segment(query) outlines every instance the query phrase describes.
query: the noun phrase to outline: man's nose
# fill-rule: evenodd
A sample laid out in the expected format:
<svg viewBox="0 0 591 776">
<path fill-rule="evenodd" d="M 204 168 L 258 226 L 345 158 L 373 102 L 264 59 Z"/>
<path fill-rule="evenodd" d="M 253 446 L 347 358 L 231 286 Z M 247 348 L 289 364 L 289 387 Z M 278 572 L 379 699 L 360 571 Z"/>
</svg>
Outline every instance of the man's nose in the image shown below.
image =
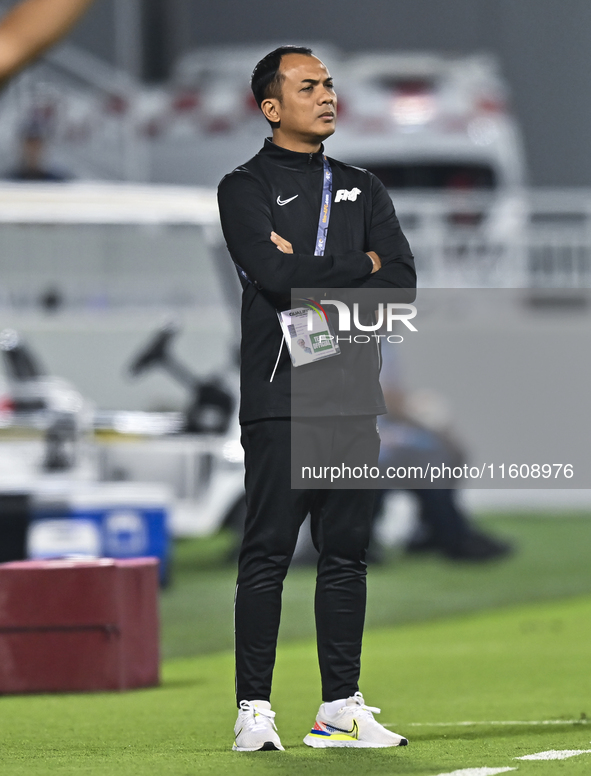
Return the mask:
<svg viewBox="0 0 591 776">
<path fill-rule="evenodd" d="M 333 104 L 336 100 L 336 96 L 334 92 L 325 88 L 321 94 L 320 99 L 320 104 Z"/>
</svg>

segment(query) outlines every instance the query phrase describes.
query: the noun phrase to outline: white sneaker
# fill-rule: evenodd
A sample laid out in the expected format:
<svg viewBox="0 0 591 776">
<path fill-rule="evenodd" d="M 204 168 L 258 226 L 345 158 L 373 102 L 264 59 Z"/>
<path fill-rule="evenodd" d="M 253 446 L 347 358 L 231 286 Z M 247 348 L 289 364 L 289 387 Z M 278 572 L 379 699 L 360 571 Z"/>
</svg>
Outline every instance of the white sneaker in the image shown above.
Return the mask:
<svg viewBox="0 0 591 776">
<path fill-rule="evenodd" d="M 373 707 L 366 706 L 362 694 L 357 691 L 354 696 L 348 698 L 345 705 L 340 708 L 334 715 L 330 716 L 326 713 L 325 704 L 321 705 L 311 732 L 304 739 L 304 743 L 314 748 L 343 747 L 376 748 L 399 746 L 405 746 L 409 743 L 407 739 L 388 730 L 374 719 L 373 713 L 379 713 L 380 709 Z"/>
<path fill-rule="evenodd" d="M 234 728 L 235 736 L 235 741 L 232 748 L 235 751 L 271 751 L 276 750 L 285 751 L 281 744 L 274 721 L 275 712 L 271 711 L 271 704 L 266 701 L 251 701 L 241 700 L 238 717 Z"/>
</svg>

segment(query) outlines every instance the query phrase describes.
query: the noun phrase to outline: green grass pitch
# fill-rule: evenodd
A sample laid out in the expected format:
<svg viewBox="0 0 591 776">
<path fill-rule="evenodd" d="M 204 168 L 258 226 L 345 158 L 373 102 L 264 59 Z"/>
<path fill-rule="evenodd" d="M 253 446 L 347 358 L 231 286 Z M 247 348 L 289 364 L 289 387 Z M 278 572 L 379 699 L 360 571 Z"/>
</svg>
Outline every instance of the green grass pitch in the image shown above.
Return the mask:
<svg viewBox="0 0 591 776">
<path fill-rule="evenodd" d="M 235 711 L 232 690 L 232 654 L 228 651 L 165 660 L 162 687 L 125 694 L 0 697 L 0 751 L 3 774 L 130 774 L 238 774 L 263 773 L 350 776 L 384 774 L 431 776 L 471 768 L 513 768 L 521 776 L 577 776 L 591 773 L 591 753 L 554 761 L 522 761 L 514 758 L 547 750 L 591 750 L 591 595 L 591 582 L 587 565 L 587 594 L 560 597 L 545 588 L 546 601 L 517 603 L 489 597 L 478 607 L 457 606 L 462 611 L 433 611 L 419 620 L 369 629 L 365 638 L 361 687 L 369 704 L 383 708 L 377 719 L 410 738 L 409 747 L 383 750 L 311 750 L 301 743 L 317 711 L 319 681 L 313 640 L 283 640 L 277 659 L 273 700 L 285 752 L 241 754 L 230 752 Z M 531 573 L 536 564 L 524 545 L 523 553 L 503 566 L 455 570 L 425 561 L 390 570 L 393 591 L 397 578 L 410 584 L 416 566 L 435 583 L 440 573 L 449 580 L 444 595 L 455 597 L 454 584 L 472 587 L 482 578 L 484 592 L 501 573 L 516 579 L 511 563 Z M 572 543 L 581 525 L 574 524 L 573 533 L 566 532 L 564 542 L 576 559 L 578 550 Z M 560 585 L 574 583 L 565 567 Z M 529 529 L 515 525 L 524 537 Z M 544 529 L 535 525 L 537 539 Z M 545 579 L 553 577 L 550 563 Z M 577 586 L 585 580 L 576 572 Z"/>
</svg>

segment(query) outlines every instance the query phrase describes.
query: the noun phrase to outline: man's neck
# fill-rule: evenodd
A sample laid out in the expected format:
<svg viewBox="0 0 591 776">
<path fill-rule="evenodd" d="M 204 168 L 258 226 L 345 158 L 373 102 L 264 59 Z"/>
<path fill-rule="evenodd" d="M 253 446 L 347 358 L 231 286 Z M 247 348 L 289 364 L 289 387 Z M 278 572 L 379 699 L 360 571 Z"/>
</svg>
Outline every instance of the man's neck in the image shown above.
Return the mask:
<svg viewBox="0 0 591 776">
<path fill-rule="evenodd" d="M 272 136 L 272 142 L 276 145 L 284 149 L 300 153 L 317 153 L 321 147 L 321 143 L 315 140 L 313 141 L 293 137 L 285 134 L 279 129 L 274 129 Z"/>
</svg>

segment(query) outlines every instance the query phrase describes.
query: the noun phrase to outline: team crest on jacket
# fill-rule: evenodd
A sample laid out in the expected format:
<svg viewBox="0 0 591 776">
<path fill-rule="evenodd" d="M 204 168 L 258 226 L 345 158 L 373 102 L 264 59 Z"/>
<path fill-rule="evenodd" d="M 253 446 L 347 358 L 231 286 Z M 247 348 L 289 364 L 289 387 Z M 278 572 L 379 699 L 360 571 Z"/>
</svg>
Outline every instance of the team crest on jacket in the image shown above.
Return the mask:
<svg viewBox="0 0 591 776">
<path fill-rule="evenodd" d="M 354 188 L 351 190 L 341 189 L 337 190 L 335 197 L 335 203 L 342 201 L 356 201 L 358 195 L 362 193 L 358 188 Z"/>
</svg>

